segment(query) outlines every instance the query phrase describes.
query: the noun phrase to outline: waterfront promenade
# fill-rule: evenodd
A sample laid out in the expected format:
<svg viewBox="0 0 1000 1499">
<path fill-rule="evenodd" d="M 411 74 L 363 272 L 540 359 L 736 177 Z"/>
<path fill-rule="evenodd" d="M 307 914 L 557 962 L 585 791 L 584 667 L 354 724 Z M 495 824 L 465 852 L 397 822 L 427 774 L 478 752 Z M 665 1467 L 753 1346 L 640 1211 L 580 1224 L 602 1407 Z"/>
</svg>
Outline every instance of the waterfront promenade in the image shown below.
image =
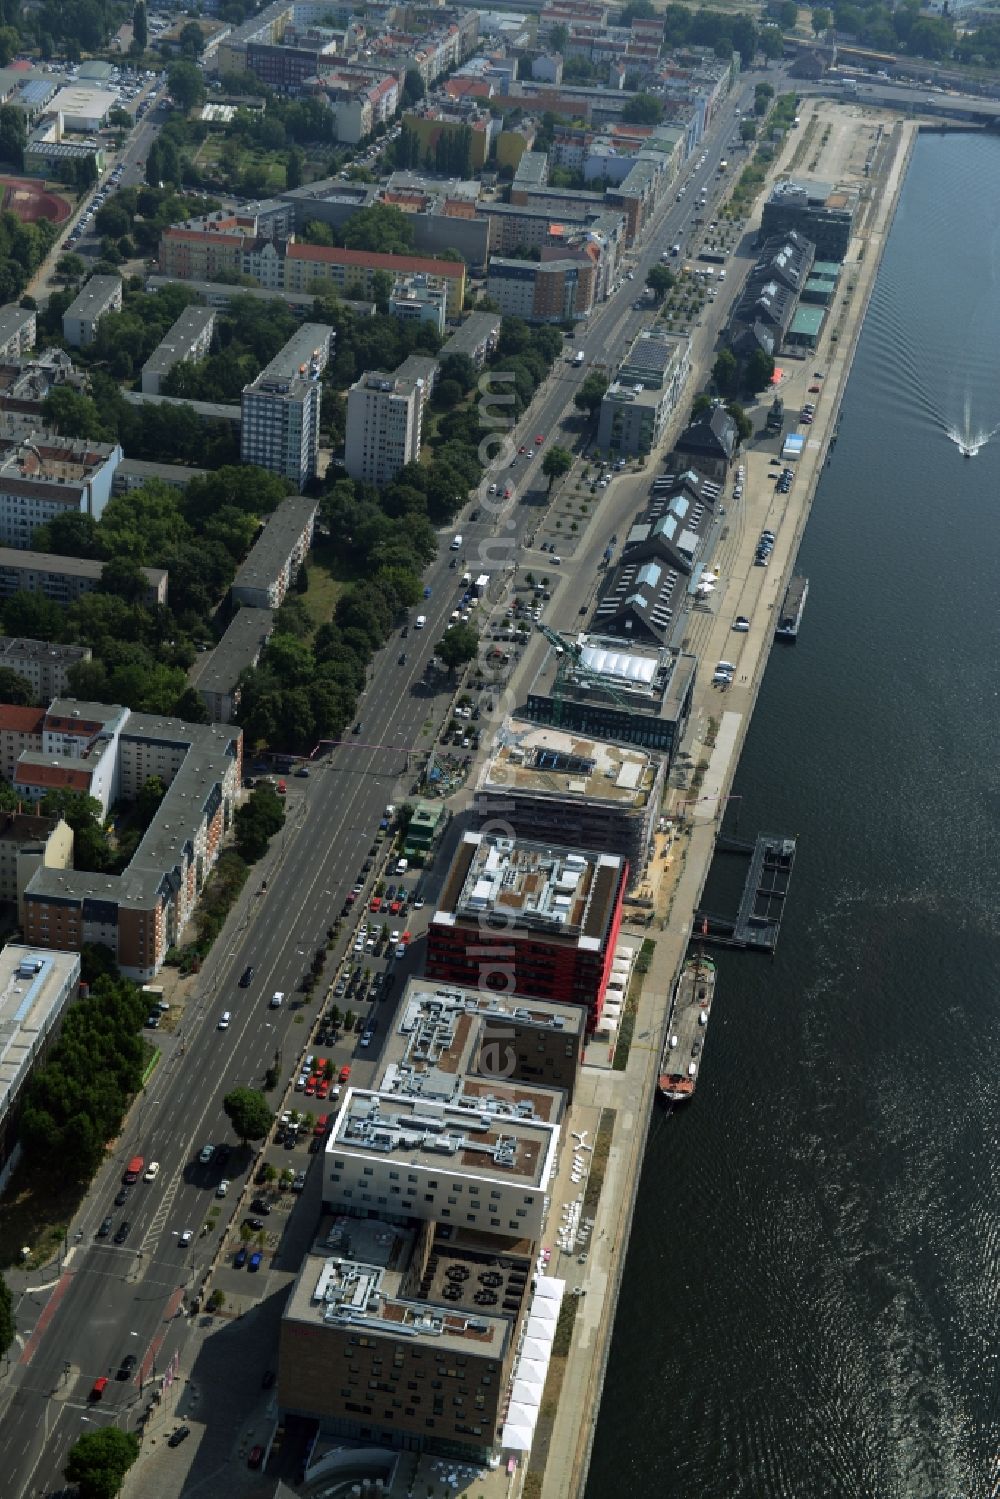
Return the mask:
<svg viewBox="0 0 1000 1499">
<path fill-rule="evenodd" d="M 639 1177 L 654 1103 L 658 1058 L 672 990 L 691 936 L 691 919 L 707 879 L 720 823 L 772 644 L 774 617 L 792 570 L 820 474 L 836 432 L 837 414 L 918 126 L 814 99 L 803 105 L 801 129 L 789 135 L 766 186 L 778 175 L 809 175 L 812 160 L 817 178 L 848 180 L 852 165 L 865 162 L 874 130 L 878 140 L 869 177 L 858 174 L 867 189 L 837 295 L 819 349 L 800 362 L 785 360 L 781 390 L 787 410 L 799 409 L 817 370 L 823 373 L 817 411 L 788 496 L 775 494 L 767 452 L 746 451 L 741 459 L 747 472 L 741 511 L 732 513 L 714 561 L 723 579 L 710 612 L 692 614 L 687 644 L 703 662 L 686 749 L 692 765 L 708 761 L 699 784 L 672 787 L 669 808 L 679 830 L 660 873 L 653 926 L 635 935 L 656 935 L 655 954 L 641 994 L 626 1070 L 584 1069 L 573 1110 L 614 1111 L 614 1133 L 586 1263 L 567 1284 L 581 1289 L 568 1358 L 560 1370 L 561 1386 L 542 1465 L 537 1449 L 521 1482 L 530 1499 L 573 1499 L 584 1490 Z M 710 685 L 704 664 L 725 657 L 738 663 L 737 679 L 724 698 Z M 754 542 L 765 525 L 777 534 L 774 554 L 768 569 L 753 568 Z M 737 612 L 751 619 L 750 632 L 736 638 L 730 628 Z M 649 1287 L 650 1311 L 654 1315 L 666 1288 Z M 818 143 L 829 124 L 828 157 Z M 759 224 L 760 198 L 751 227 Z M 705 1064 L 711 1065 L 711 1038 Z"/>
</svg>

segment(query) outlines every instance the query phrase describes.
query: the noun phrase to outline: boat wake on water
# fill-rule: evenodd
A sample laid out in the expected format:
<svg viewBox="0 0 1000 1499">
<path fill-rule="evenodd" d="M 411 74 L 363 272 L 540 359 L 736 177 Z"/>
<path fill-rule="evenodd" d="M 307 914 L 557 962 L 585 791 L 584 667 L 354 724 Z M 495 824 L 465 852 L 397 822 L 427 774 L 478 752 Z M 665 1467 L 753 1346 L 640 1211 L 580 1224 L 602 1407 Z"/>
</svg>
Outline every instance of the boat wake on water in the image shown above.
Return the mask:
<svg viewBox="0 0 1000 1499">
<path fill-rule="evenodd" d="M 969 395 L 965 397 L 963 424 L 961 428 L 955 425 L 944 426 L 944 430 L 947 436 L 958 448 L 964 458 L 974 458 L 980 451 L 1000 430 L 1000 424 L 989 430 L 984 429 L 974 430 L 971 421 L 971 403 Z"/>
</svg>

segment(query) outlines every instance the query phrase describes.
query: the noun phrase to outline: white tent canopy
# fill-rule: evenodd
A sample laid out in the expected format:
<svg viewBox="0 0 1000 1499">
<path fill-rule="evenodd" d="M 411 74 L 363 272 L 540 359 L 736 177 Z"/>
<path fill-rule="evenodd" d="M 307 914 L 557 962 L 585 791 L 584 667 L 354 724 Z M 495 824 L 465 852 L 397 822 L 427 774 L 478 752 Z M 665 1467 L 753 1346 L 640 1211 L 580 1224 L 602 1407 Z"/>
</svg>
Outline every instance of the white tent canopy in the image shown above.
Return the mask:
<svg viewBox="0 0 1000 1499">
<path fill-rule="evenodd" d="M 504 1449 L 514 1452 L 529 1452 L 532 1444 L 533 1428 L 508 1419 L 505 1423 L 502 1432 L 502 1445 Z"/>
<path fill-rule="evenodd" d="M 531 1309 L 533 1313 L 538 1307 L 539 1301 L 551 1301 L 556 1303 L 557 1309 L 562 1300 L 565 1290 L 565 1282 L 552 1277 L 541 1276 L 536 1280 L 533 1301 Z"/>
<path fill-rule="evenodd" d="M 556 1319 L 547 1320 L 535 1315 L 530 1315 L 526 1327 L 526 1336 L 546 1345 L 550 1349 L 555 1333 Z"/>
<path fill-rule="evenodd" d="M 512 1404 L 529 1408 L 539 1409 L 541 1404 L 544 1386 L 543 1382 L 522 1378 L 519 1374 L 515 1381 L 512 1393 Z"/>
</svg>

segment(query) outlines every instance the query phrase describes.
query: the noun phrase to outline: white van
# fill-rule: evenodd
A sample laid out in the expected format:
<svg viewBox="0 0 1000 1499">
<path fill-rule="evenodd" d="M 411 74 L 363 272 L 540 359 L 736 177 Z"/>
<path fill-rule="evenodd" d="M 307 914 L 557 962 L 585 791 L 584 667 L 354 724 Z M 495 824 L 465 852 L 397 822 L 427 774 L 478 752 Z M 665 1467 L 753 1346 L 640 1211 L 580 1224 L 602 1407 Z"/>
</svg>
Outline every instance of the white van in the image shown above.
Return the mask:
<svg viewBox="0 0 1000 1499">
<path fill-rule="evenodd" d="M 726 270 L 721 268 L 718 273 L 718 277 L 720 282 L 726 280 Z"/>
<path fill-rule="evenodd" d="M 463 541 L 462 533 L 458 533 L 453 538 L 450 544 L 450 550 L 457 551 L 461 548 Z"/>
<path fill-rule="evenodd" d="M 426 616 L 421 614 L 416 617 L 414 628 L 417 629 L 423 629 L 426 625 Z"/>
<path fill-rule="evenodd" d="M 282 1006 L 284 998 L 284 991 L 275 991 L 272 995 L 269 1004 L 269 1009 L 277 1009 Z"/>
</svg>

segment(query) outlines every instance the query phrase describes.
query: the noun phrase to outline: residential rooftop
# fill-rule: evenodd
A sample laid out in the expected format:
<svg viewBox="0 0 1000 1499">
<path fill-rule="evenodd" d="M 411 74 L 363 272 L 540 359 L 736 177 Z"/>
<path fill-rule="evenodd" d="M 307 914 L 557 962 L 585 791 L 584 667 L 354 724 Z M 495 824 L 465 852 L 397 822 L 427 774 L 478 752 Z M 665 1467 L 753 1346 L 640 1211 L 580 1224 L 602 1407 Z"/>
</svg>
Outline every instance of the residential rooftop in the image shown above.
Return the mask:
<svg viewBox="0 0 1000 1499">
<path fill-rule="evenodd" d="M 413 1233 L 399 1225 L 376 1219 L 360 1220 L 339 1216 L 324 1220 L 325 1242 L 317 1242 L 307 1256 L 286 1304 L 284 1319 L 313 1325 L 318 1328 L 348 1325 L 393 1338 L 416 1338 L 436 1349 L 503 1359 L 515 1326 L 511 1316 L 489 1315 L 480 1307 L 465 1308 L 402 1296 L 402 1287 L 412 1285 Z M 463 1262 L 462 1254 L 441 1245 L 448 1263 L 439 1267 L 443 1277 L 452 1264 Z M 517 1277 L 520 1296 L 527 1280 Z"/>
<path fill-rule="evenodd" d="M 210 655 L 207 665 L 198 678 L 197 689 L 202 694 L 226 695 L 234 688 L 242 671 L 254 664 L 273 629 L 274 611 L 269 608 L 242 607 L 238 609 L 232 621 Z"/>
<path fill-rule="evenodd" d="M 507 1101 L 491 1102 L 490 1095 L 503 1085 L 483 1078 L 483 1093 L 463 1105 L 393 1093 L 349 1088 L 326 1146 L 328 1158 L 348 1150 L 356 1157 L 386 1158 L 433 1170 L 460 1172 L 492 1184 L 518 1184 L 542 1190 L 552 1179 L 560 1130 L 558 1123 L 535 1116 L 530 1099 L 511 1113 Z"/>
<path fill-rule="evenodd" d="M 322 372 L 328 361 L 333 332 L 329 325 L 314 323 L 305 323 L 299 328 L 259 375 L 253 384 L 258 385 L 290 381 L 298 377 L 316 379 Z"/>
<path fill-rule="evenodd" d="M 148 393 L 133 389 L 121 391 L 124 400 L 130 404 L 140 406 L 146 404 L 178 407 L 187 406 L 197 415 L 207 420 L 225 421 L 238 427 L 242 421 L 241 405 L 201 401 Z"/>
<path fill-rule="evenodd" d="M 142 376 L 164 376 L 178 363 L 188 358 L 192 347 L 214 324 L 216 314 L 214 309 L 198 306 L 189 306 L 184 309 L 142 367 Z"/>
<path fill-rule="evenodd" d="M 116 451 L 115 445 L 82 438 L 62 437 L 41 429 L 28 438 L 0 443 L 0 476 L 56 485 L 76 485 L 86 483 Z"/>
<path fill-rule="evenodd" d="M 494 1075 L 478 1075 L 479 1058 L 485 1035 L 495 1036 L 501 1027 L 530 1027 L 576 1037 L 584 1028 L 585 1014 L 582 1008 L 533 1000 L 506 1005 L 480 991 L 420 978 L 409 980 L 395 1031 L 390 1033 L 384 1053 L 380 1091 L 433 1099 L 474 1110 L 485 1108 L 498 1117 L 534 1117 L 554 1122 L 562 1116 L 561 1094 L 553 1088 Z"/>
<path fill-rule="evenodd" d="M 0 1119 L 4 1116 L 14 1096 L 26 1080 L 37 1054 L 57 1024 L 64 1005 L 79 980 L 80 958 L 78 953 L 34 948 L 11 942 L 0 951 Z"/>
<path fill-rule="evenodd" d="M 507 718 L 498 732 L 496 753 L 483 765 L 477 788 L 543 793 L 559 798 L 582 797 L 634 807 L 644 807 L 657 778 L 658 760 L 641 748 L 610 743 L 551 727 L 539 726 L 524 720 Z"/>
<path fill-rule="evenodd" d="M 36 783 L 47 768 L 60 784 L 71 784 L 73 775 L 91 764 L 94 755 L 102 751 L 108 734 L 118 730 L 121 743 L 152 741 L 184 752 L 184 758 L 127 868 L 120 875 L 41 868 L 32 876 L 31 891 L 51 900 L 89 898 L 100 902 L 102 895 L 122 907 L 148 909 L 154 894 L 177 879 L 194 829 L 201 825 L 207 804 L 215 800 L 238 748 L 239 730 L 224 724 L 196 725 L 178 719 L 135 713 L 119 706 L 56 698 L 45 717 L 44 731 L 75 735 L 93 743 L 85 758 L 38 752 L 19 757 Z"/>
<path fill-rule="evenodd" d="M 624 864 L 619 855 L 575 851 L 468 831 L 463 837 L 443 888 L 433 923 L 447 925 L 472 922 L 524 932 L 543 933 L 552 938 L 564 938 L 585 949 L 598 950 L 606 937 Z"/>
<path fill-rule="evenodd" d="M 99 560 L 77 558 L 66 555 L 0 547 L 0 575 L 9 570 L 45 573 L 90 579 L 96 582 L 100 580 L 105 563 Z M 165 569 L 144 567 L 140 569 L 152 588 L 156 591 L 168 575 Z"/>
<path fill-rule="evenodd" d="M 316 513 L 317 501 L 301 496 L 292 496 L 284 499 L 267 521 L 251 552 L 239 569 L 233 581 L 233 589 L 267 589 L 273 584 L 295 549 L 296 544 Z"/>
</svg>

